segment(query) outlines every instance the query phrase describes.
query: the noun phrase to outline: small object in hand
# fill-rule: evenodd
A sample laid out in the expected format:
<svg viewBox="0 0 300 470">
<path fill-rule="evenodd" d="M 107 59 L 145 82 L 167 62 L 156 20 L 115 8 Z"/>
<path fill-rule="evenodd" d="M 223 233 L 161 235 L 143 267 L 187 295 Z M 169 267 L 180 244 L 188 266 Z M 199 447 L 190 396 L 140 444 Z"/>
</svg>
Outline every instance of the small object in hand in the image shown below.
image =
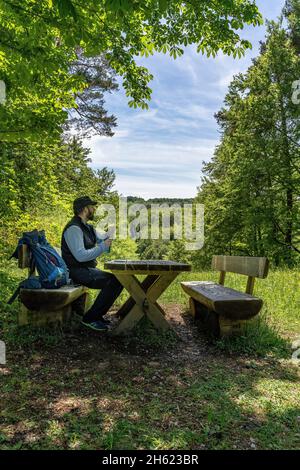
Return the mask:
<svg viewBox="0 0 300 470">
<path fill-rule="evenodd" d="M 111 247 L 112 241 L 112 240 L 107 238 L 104 240 L 104 242 L 106 246 L 107 248 L 108 246 L 109 252 Z"/>
</svg>

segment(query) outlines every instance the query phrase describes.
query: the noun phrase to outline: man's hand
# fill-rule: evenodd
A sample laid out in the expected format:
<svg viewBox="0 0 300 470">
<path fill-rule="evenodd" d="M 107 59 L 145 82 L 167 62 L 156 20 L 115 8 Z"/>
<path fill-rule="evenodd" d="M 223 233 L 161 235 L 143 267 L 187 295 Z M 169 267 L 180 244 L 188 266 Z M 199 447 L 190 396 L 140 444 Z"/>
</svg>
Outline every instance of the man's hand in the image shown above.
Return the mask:
<svg viewBox="0 0 300 470">
<path fill-rule="evenodd" d="M 110 248 L 111 244 L 112 244 L 112 240 L 108 238 L 104 240 L 104 243 L 106 247 Z"/>
</svg>

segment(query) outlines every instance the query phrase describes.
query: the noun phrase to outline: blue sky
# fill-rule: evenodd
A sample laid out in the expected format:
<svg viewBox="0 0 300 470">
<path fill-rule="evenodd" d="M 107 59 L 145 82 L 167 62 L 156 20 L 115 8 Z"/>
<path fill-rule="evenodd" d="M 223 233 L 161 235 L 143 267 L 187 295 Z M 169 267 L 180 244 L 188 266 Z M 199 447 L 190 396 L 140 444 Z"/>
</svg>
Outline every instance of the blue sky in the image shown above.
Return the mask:
<svg viewBox="0 0 300 470">
<path fill-rule="evenodd" d="M 83 143 L 91 149 L 92 167 L 97 168 L 107 167 L 114 169 L 116 176 L 115 188 L 124 196 L 132 195 L 147 198 L 160 197 L 195 197 L 201 178 L 202 161 L 209 161 L 220 138 L 219 130 L 213 114 L 221 108 L 229 84 L 234 74 L 246 71 L 251 63 L 251 58 L 258 55 L 259 41 L 264 38 L 265 26 L 257 28 L 247 27 L 241 32 L 241 36 L 250 40 L 254 48 L 239 60 L 219 54 L 217 58 L 206 58 L 196 53 L 194 47 L 187 48 L 183 56 L 175 60 L 166 55 L 157 54 L 146 59 L 140 59 L 139 63 L 145 65 L 155 77 L 150 84 L 153 92 L 149 110 L 132 109 L 128 107 L 126 95 L 120 85 L 120 91 L 106 97 L 106 108 L 118 118 L 118 126 L 113 138 L 93 137 Z M 284 5 L 284 0 L 258 0 L 257 4 L 266 19 L 275 19 L 279 16 Z"/>
</svg>

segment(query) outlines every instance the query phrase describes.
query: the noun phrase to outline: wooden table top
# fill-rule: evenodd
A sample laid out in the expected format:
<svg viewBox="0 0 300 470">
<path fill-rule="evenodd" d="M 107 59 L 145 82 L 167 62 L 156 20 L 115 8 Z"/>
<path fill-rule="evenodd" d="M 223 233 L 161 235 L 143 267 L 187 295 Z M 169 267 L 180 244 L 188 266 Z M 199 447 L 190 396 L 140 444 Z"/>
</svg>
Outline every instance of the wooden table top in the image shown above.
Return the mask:
<svg viewBox="0 0 300 470">
<path fill-rule="evenodd" d="M 134 272 L 138 271 L 140 272 L 142 271 L 146 273 L 154 271 L 158 272 L 178 272 L 191 271 L 191 265 L 188 264 L 165 260 L 112 260 L 104 264 L 104 268 L 113 271 Z"/>
</svg>

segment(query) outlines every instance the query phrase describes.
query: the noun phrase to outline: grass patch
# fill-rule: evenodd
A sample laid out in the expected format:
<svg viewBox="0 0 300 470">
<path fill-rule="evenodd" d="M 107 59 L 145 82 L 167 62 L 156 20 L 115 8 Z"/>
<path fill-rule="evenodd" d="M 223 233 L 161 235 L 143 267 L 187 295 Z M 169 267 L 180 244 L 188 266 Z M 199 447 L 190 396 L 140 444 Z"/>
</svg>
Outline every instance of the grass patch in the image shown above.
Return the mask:
<svg viewBox="0 0 300 470">
<path fill-rule="evenodd" d="M 266 279 L 255 279 L 254 295 L 263 299 L 264 303 L 262 313 L 267 313 L 267 321 L 272 320 L 277 326 L 281 333 L 289 333 L 294 332 L 300 335 L 300 317 L 298 314 L 300 307 L 299 270 L 293 269 L 272 269 Z M 178 276 L 175 280 L 160 298 L 161 301 L 167 303 L 175 303 L 188 306 L 188 298 L 180 286 L 180 282 L 187 281 L 205 281 L 210 280 L 218 283 L 218 273 L 213 271 L 204 271 L 200 273 L 184 273 Z M 244 292 L 246 287 L 247 277 L 245 276 L 227 273 L 226 278 L 225 285 L 234 289 Z"/>
<path fill-rule="evenodd" d="M 142 348 L 148 351 L 159 351 L 163 352 L 172 348 L 178 343 L 179 339 L 175 332 L 171 330 L 164 332 L 158 332 L 150 321 L 145 317 L 143 317 L 136 327 L 133 333 L 127 337 L 121 339 L 127 346 L 132 348 L 132 350 L 137 350 Z"/>
<path fill-rule="evenodd" d="M 263 299 L 264 304 L 261 313 L 246 325 L 243 336 L 223 339 L 214 343 L 222 351 L 232 353 L 247 353 L 258 356 L 273 355 L 283 358 L 290 356 L 290 345 L 292 341 L 300 336 L 300 318 L 299 313 L 300 307 L 299 270 L 280 269 L 271 271 L 266 279 L 257 279 L 255 284 L 254 295 Z M 211 280 L 218 283 L 218 272 L 207 271 L 200 273 L 185 273 L 179 276 L 160 299 L 166 302 L 175 302 L 182 305 L 188 310 L 188 298 L 180 287 L 180 282 L 193 280 L 198 281 Z M 228 273 L 225 285 L 240 291 L 245 291 L 247 277 Z"/>
<path fill-rule="evenodd" d="M 48 369 L 37 368 L 40 359 L 31 358 L 31 365 L 16 366 L 3 376 L 2 403 L 2 423 L 0 449 L 9 449 L 165 449 L 295 449 L 299 447 L 299 434 L 297 430 L 300 415 L 299 392 L 299 375 L 296 370 L 275 362 L 256 362 L 255 367 L 244 361 L 231 362 L 211 357 L 208 364 L 162 363 L 153 365 L 149 360 L 146 367 L 143 360 L 112 361 L 105 372 L 95 360 L 87 361 L 81 373 L 75 373 L 67 353 L 47 358 Z M 14 400 L 9 399 L 13 393 Z"/>
<path fill-rule="evenodd" d="M 290 355 L 290 342 L 285 338 L 280 335 L 279 329 L 265 313 L 262 313 L 261 315 L 253 319 L 246 324 L 242 335 L 240 336 L 225 338 L 215 341 L 215 345 L 222 351 L 232 354 L 238 353 L 261 357 L 272 356 L 280 358 L 288 358 Z"/>
<path fill-rule="evenodd" d="M 182 274 L 169 288 L 160 299 L 169 313 L 174 303 L 174 323 L 180 319 L 179 331 L 184 333 L 182 342 L 171 333 L 160 334 L 145 320 L 139 323 L 133 335 L 127 338 L 112 338 L 104 334 L 95 334 L 74 324 L 56 328 L 52 326 L 46 328 L 16 327 L 18 304 L 8 307 L 5 302 L 24 275 L 7 262 L 0 272 L 0 330 L 7 347 L 7 366 L 0 366 L 1 384 L 1 410 L 0 449 L 163 449 L 298 449 L 300 444 L 299 424 L 300 420 L 300 368 L 290 361 L 289 343 L 300 334 L 298 273 L 294 270 L 272 271 L 267 279 L 256 282 L 255 294 L 265 300 L 262 313 L 248 325 L 243 336 L 219 341 L 211 346 L 198 332 L 185 314 L 189 301 L 180 286 L 180 280 L 217 280 L 217 274 L 209 272 Z M 245 287 L 245 278 L 228 275 L 227 285 L 242 291 Z"/>
</svg>

